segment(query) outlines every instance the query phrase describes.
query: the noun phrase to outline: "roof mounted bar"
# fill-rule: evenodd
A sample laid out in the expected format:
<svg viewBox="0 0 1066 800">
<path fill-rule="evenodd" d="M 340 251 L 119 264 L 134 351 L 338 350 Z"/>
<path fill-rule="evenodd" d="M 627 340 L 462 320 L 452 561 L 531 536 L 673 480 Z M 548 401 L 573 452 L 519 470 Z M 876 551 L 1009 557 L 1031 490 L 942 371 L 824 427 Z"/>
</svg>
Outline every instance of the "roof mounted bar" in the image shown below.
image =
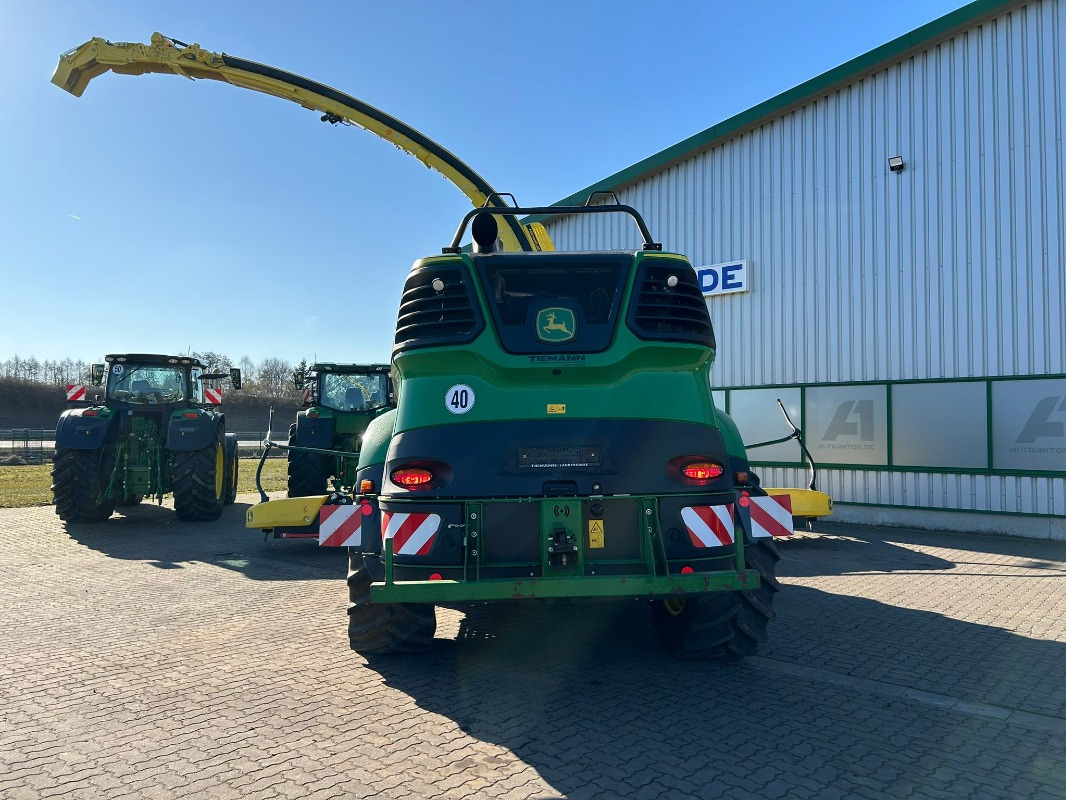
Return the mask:
<svg viewBox="0 0 1066 800">
<path fill-rule="evenodd" d="M 442 248 L 443 254 L 456 254 L 461 252 L 460 244 L 467 227 L 476 216 L 490 214 L 498 216 L 538 215 L 545 214 L 560 216 L 575 214 L 622 213 L 629 215 L 635 221 L 643 240 L 642 250 L 662 251 L 662 243 L 654 242 L 646 224 L 639 212 L 631 206 L 620 204 L 602 205 L 532 207 L 524 208 L 508 206 L 504 209 L 483 207 L 468 212 L 461 222 L 449 246 Z"/>
</svg>

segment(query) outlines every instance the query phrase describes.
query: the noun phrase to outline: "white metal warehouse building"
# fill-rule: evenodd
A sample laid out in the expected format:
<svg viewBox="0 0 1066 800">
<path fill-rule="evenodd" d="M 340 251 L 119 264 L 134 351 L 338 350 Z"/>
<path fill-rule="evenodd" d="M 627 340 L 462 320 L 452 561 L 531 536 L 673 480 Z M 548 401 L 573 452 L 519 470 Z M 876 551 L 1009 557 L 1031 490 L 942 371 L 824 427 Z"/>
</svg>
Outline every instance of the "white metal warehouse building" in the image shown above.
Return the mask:
<svg viewBox="0 0 1066 800">
<path fill-rule="evenodd" d="M 609 190 L 641 212 L 664 249 L 686 254 L 700 273 L 720 347 L 712 373 L 717 403 L 735 417 L 748 443 L 788 434 L 774 400 L 781 397 L 800 427 L 819 467 L 819 485 L 835 498 L 835 519 L 1004 532 L 1066 540 L 1066 0 L 978 1 L 704 131 L 559 202 L 582 203 L 591 191 Z M 639 248 L 628 219 L 612 215 L 543 219 L 558 249 Z M 749 452 L 766 485 L 806 485 L 798 448 L 792 442 Z"/>
</svg>

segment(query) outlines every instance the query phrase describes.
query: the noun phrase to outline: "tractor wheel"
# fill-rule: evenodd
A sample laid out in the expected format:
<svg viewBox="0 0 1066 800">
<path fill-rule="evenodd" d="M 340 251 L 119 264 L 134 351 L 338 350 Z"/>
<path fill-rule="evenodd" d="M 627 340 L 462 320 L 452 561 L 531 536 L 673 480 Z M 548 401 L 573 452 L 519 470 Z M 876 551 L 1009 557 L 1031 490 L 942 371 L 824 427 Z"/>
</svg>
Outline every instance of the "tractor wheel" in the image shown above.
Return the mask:
<svg viewBox="0 0 1066 800">
<path fill-rule="evenodd" d="M 52 478 L 52 490 L 57 513 L 64 522 L 90 522 L 106 520 L 115 508 L 115 500 L 99 501 L 100 496 L 106 489 L 110 480 L 112 469 L 107 466 L 114 460 L 106 456 L 104 450 L 77 450 L 57 448 L 53 459 Z"/>
<path fill-rule="evenodd" d="M 653 618 L 660 640 L 677 655 L 684 658 L 729 661 L 756 654 L 759 644 L 766 642 L 768 622 L 774 618 L 773 605 L 774 596 L 781 588 L 775 576 L 778 553 L 771 540 L 762 538 L 745 544 L 745 557 L 748 568 L 759 572 L 760 586 L 753 590 L 711 593 L 679 600 L 660 600 L 653 603 Z"/>
<path fill-rule="evenodd" d="M 238 490 L 239 468 L 239 454 L 234 435 L 234 440 L 231 445 L 230 441 L 226 441 L 225 464 L 226 486 L 224 496 L 224 505 L 234 504 Z"/>
<path fill-rule="evenodd" d="M 348 629 L 351 649 L 362 654 L 421 652 L 430 649 L 436 628 L 435 607 L 430 604 L 379 604 L 370 602 L 370 589 L 372 578 L 363 564 L 361 552 L 350 551 L 348 579 L 349 603 L 348 607 L 349 623 Z"/>
<path fill-rule="evenodd" d="M 291 498 L 323 495 L 329 492 L 330 461 L 328 456 L 316 453 L 308 453 L 288 450 L 287 479 L 287 496 Z M 290 425 L 288 444 L 293 445 L 296 432 L 296 423 Z"/>
<path fill-rule="evenodd" d="M 202 521 L 218 519 L 223 509 L 226 478 L 223 434 L 221 429 L 213 442 L 199 451 L 172 451 L 172 468 L 175 511 L 179 519 L 185 521 Z"/>
</svg>

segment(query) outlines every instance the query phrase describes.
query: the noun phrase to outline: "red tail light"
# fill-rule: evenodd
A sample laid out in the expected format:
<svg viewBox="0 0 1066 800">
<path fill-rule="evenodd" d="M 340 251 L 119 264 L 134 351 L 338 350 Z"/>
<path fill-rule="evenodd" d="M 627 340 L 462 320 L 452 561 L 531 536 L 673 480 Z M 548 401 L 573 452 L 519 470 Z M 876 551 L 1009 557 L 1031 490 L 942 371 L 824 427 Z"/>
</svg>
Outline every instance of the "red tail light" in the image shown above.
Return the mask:
<svg viewBox="0 0 1066 800">
<path fill-rule="evenodd" d="M 187 411 L 182 414 L 182 418 L 196 418 L 200 416 L 198 412 L 194 411 Z"/>
<path fill-rule="evenodd" d="M 99 415 L 99 412 L 93 409 L 88 409 L 83 412 L 83 416 L 90 417 L 95 417 Z"/>
<path fill-rule="evenodd" d="M 434 473 L 426 468 L 403 468 L 395 470 L 391 476 L 392 481 L 397 484 L 409 488 L 416 488 L 424 486 L 432 482 L 434 477 Z"/>
<path fill-rule="evenodd" d="M 441 574 L 439 573 L 433 572 L 430 576 L 429 580 L 434 581 L 439 581 L 443 579 Z"/>
<path fill-rule="evenodd" d="M 692 574 L 695 572 L 691 566 L 685 566 L 680 570 L 681 574 Z"/>
<path fill-rule="evenodd" d="M 724 473 L 724 469 L 722 465 L 712 461 L 697 461 L 685 465 L 682 470 L 682 474 L 688 479 L 694 481 L 704 483 L 717 479 Z"/>
</svg>

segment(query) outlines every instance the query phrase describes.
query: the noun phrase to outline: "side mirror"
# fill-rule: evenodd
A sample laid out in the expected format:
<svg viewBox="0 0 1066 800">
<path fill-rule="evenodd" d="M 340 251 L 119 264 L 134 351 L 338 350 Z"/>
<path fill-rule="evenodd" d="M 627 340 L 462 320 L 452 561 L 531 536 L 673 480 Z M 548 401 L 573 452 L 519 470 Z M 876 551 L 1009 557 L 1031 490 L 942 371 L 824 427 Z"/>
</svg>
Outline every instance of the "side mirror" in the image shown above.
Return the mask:
<svg viewBox="0 0 1066 800">
<path fill-rule="evenodd" d="M 298 370 L 293 372 L 293 379 L 294 385 L 296 390 L 300 390 L 304 387 L 305 379 L 305 374 L 301 371 Z"/>
<path fill-rule="evenodd" d="M 242 377 L 240 368 L 229 368 L 229 375 L 232 387 L 235 389 L 241 389 L 242 383 Z"/>
<path fill-rule="evenodd" d="M 92 385 L 97 386 L 103 385 L 102 384 L 106 366 L 105 364 L 91 364 L 91 381 Z"/>
</svg>

